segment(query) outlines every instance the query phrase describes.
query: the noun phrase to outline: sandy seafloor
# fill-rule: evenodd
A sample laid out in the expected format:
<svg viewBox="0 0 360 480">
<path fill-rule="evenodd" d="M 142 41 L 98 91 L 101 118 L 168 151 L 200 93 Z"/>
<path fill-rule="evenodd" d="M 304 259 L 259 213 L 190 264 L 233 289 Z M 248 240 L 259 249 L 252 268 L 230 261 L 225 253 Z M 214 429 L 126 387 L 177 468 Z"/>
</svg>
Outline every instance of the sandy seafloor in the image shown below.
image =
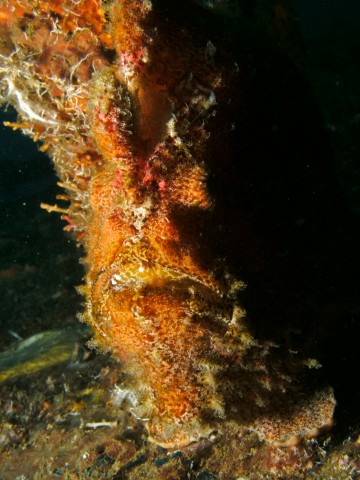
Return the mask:
<svg viewBox="0 0 360 480">
<path fill-rule="evenodd" d="M 333 385 L 338 402 L 334 429 L 325 436 L 306 442 L 296 454 L 291 449 L 278 451 L 260 446 L 257 440 L 244 432 L 225 432 L 225 438 L 217 443 L 205 443 L 180 451 L 167 451 L 148 442 L 145 429 L 131 417 L 130 406 L 121 389 L 122 374 L 121 367 L 107 355 L 97 354 L 85 345 L 91 334 L 76 318 L 83 302 L 73 287 L 81 283 L 83 268 L 79 263 L 82 252 L 62 230 L 63 223 L 56 214 L 49 214 L 39 208 L 40 202 L 54 203 L 55 195 L 60 192 L 50 162 L 31 141 L 1 126 L 0 221 L 0 364 L 0 480 L 26 479 L 196 479 L 201 480 L 277 478 L 352 479 L 360 478 L 360 425 L 359 324 L 360 302 L 351 305 L 341 324 L 329 325 L 327 360 L 324 366 L 329 383 Z M 360 199 L 360 49 L 359 23 L 339 18 L 316 36 L 313 31 L 308 40 L 308 74 L 322 113 L 333 155 L 332 164 L 345 205 L 344 215 L 349 219 L 340 233 L 354 246 L 359 235 Z M 303 465 L 311 461 L 311 466 L 305 474 L 295 468 L 291 474 L 286 467 L 298 461 Z M 10 111 L 2 114 L 3 120 L 13 119 L 15 115 Z M 273 461 L 267 473 L 265 466 L 270 456 Z M 355 263 L 360 253 L 353 247 Z M 252 458 L 249 451 L 261 451 Z"/>
</svg>

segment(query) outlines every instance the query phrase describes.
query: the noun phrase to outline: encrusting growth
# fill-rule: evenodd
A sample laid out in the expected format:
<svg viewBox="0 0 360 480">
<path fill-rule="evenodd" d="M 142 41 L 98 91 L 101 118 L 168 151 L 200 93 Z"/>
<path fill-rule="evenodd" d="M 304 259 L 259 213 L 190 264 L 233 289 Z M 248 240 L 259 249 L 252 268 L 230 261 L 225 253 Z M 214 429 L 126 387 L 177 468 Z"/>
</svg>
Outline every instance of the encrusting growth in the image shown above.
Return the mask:
<svg viewBox="0 0 360 480">
<path fill-rule="evenodd" d="M 263 438 L 281 443 L 312 435 L 331 423 L 334 401 L 331 390 L 322 390 L 300 400 L 292 379 L 301 368 L 301 362 L 293 354 L 281 359 L 274 344 L 256 341 L 247 326 L 239 297 L 244 285 L 225 258 L 218 253 L 209 233 L 218 230 L 212 223 L 217 199 L 209 186 L 211 173 L 221 166 L 222 159 L 213 157 L 211 142 L 221 140 L 221 128 L 231 130 L 223 120 L 230 96 L 242 75 L 236 62 L 219 53 L 209 39 L 193 36 L 187 27 L 176 29 L 169 12 L 162 14 L 161 2 L 142 0 L 103 1 L 97 0 L 27 1 L 3 0 L 0 4 L 0 80 L 2 100 L 16 108 L 19 116 L 18 123 L 7 124 L 36 140 L 51 158 L 66 194 L 58 196 L 67 206 L 41 205 L 49 211 L 60 212 L 77 241 L 85 245 L 86 283 L 78 289 L 85 297 L 85 311 L 81 318 L 92 326 L 97 347 L 109 351 L 123 363 L 128 375 L 128 385 L 135 393 L 134 414 L 145 421 L 152 440 L 165 447 L 181 447 L 221 429 L 225 422 L 240 423 L 256 431 Z"/>
</svg>

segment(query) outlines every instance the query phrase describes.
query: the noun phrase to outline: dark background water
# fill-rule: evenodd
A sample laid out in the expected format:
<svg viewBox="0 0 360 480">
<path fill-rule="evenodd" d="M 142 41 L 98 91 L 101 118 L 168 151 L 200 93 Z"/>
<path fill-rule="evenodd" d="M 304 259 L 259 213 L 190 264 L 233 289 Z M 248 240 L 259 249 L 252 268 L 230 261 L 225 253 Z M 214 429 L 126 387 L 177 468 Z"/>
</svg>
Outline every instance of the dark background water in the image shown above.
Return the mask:
<svg viewBox="0 0 360 480">
<path fill-rule="evenodd" d="M 0 326 L 0 350 L 20 338 L 25 338 L 40 331 L 76 323 L 75 313 L 80 309 L 80 300 L 73 287 L 80 283 L 83 273 L 78 261 L 80 254 L 74 243 L 62 230 L 63 224 L 59 215 L 50 215 L 40 208 L 40 202 L 55 203 L 56 194 L 60 193 L 60 188 L 55 184 L 58 180 L 49 159 L 38 151 L 37 145 L 30 139 L 21 134 L 3 126 L 2 121 L 16 121 L 15 111 L 11 108 L 1 112 L 0 139 Z"/>
<path fill-rule="evenodd" d="M 360 3 L 356 0 L 294 0 L 293 2 L 296 10 L 300 17 L 302 30 L 304 34 L 307 38 L 315 38 L 321 35 L 335 23 L 340 22 L 354 22 L 358 23 L 360 19 Z"/>
</svg>

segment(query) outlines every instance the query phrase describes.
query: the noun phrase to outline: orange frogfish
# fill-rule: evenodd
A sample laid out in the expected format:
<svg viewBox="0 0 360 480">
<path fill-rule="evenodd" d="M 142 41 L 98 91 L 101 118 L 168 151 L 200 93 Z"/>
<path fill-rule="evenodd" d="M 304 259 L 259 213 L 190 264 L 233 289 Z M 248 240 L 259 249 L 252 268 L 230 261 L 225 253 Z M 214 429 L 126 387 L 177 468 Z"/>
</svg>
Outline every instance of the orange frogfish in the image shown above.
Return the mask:
<svg viewBox="0 0 360 480">
<path fill-rule="evenodd" d="M 0 80 L 2 101 L 15 106 L 19 121 L 8 125 L 41 142 L 40 150 L 49 154 L 66 194 L 60 196 L 69 206 L 42 206 L 50 211 L 59 211 L 77 241 L 85 247 L 86 280 L 79 290 L 85 299 L 85 311 L 81 316 L 93 329 L 96 344 L 104 351 L 108 350 L 123 364 L 128 376 L 127 388 L 133 391 L 133 413 L 145 421 L 150 439 L 162 446 L 177 448 L 216 433 L 229 421 L 247 426 L 268 441 L 287 442 L 314 434 L 331 423 L 335 401 L 330 388 L 309 389 L 305 394 L 299 378 L 307 360 L 297 358 L 295 353 L 284 352 L 268 339 L 258 338 L 248 322 L 243 301 L 254 277 L 261 276 L 261 240 L 247 215 L 242 200 L 251 189 L 243 165 L 253 160 L 242 154 L 261 115 L 252 64 L 253 53 L 241 42 L 253 34 L 247 26 L 252 14 L 239 8 L 235 18 L 194 1 L 179 2 L 156 0 L 1 0 L 0 5 Z M 236 28 L 242 31 L 241 41 L 233 40 Z"/>
</svg>

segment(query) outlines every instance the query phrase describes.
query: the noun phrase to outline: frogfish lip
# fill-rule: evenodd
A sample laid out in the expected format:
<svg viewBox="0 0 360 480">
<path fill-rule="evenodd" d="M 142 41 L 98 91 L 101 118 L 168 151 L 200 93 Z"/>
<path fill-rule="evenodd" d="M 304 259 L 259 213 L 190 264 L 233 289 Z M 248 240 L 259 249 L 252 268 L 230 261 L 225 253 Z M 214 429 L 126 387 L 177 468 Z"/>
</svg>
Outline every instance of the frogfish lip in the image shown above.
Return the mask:
<svg viewBox="0 0 360 480">
<path fill-rule="evenodd" d="M 125 265 L 112 265 L 111 268 L 101 272 L 96 283 L 103 293 L 105 290 L 115 292 L 128 292 L 133 294 L 138 293 L 146 289 L 159 289 L 188 292 L 191 293 L 196 292 L 202 295 L 221 298 L 221 290 L 209 277 L 191 274 L 178 268 L 174 268 L 170 266 L 157 264 L 150 265 L 144 262 L 132 262 Z"/>
</svg>

